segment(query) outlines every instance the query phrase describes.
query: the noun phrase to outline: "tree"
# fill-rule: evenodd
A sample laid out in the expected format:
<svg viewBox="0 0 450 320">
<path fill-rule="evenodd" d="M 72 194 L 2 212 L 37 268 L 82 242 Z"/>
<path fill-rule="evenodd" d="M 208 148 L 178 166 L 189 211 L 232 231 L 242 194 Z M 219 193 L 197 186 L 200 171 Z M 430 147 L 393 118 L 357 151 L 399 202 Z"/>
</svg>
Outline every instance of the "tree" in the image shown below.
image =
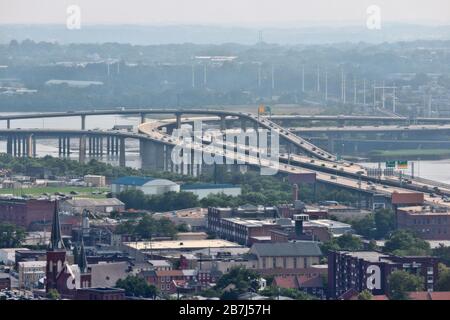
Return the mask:
<svg viewBox="0 0 450 320">
<path fill-rule="evenodd" d="M 436 291 L 450 291 L 450 268 L 447 267 L 443 264 L 439 264 L 439 273 L 438 280 L 436 284 Z"/>
<path fill-rule="evenodd" d="M 278 296 L 283 296 L 291 298 L 297 300 L 317 300 L 318 298 L 314 296 L 299 290 L 291 288 L 283 288 L 274 286 L 270 286 L 265 289 L 261 291 L 260 292 L 261 295 L 273 298 L 273 299 L 277 299 Z"/>
<path fill-rule="evenodd" d="M 153 285 L 149 285 L 145 279 L 141 277 L 128 275 L 125 279 L 119 279 L 116 283 L 116 287 L 124 289 L 126 296 L 131 296 L 149 298 L 156 298 L 158 293 L 158 289 Z"/>
<path fill-rule="evenodd" d="M 439 246 L 432 250 L 432 255 L 437 257 L 446 265 L 450 265 L 450 247 L 445 246 L 441 244 Z"/>
<path fill-rule="evenodd" d="M 321 245 L 321 249 L 326 255 L 331 249 L 332 251 L 339 250 L 358 250 L 362 249 L 363 245 L 361 239 L 351 234 L 347 233 L 340 236 L 341 237 L 334 238 L 329 241 L 326 242 Z"/>
<path fill-rule="evenodd" d="M 414 233 L 408 230 L 399 230 L 394 232 L 386 242 L 384 247 L 384 251 L 390 253 L 401 256 L 413 255 L 420 256 L 429 255 L 431 251 L 429 243 L 420 238 Z"/>
<path fill-rule="evenodd" d="M 58 291 L 55 289 L 50 289 L 46 295 L 47 298 L 52 300 L 56 300 L 60 299 L 60 295 Z"/>
<path fill-rule="evenodd" d="M 0 223 L 0 248 L 16 248 L 20 246 L 22 242 L 25 238 L 26 234 L 25 230 L 21 227 L 17 227 L 16 225 L 8 223 Z"/>
<path fill-rule="evenodd" d="M 373 296 L 371 292 L 370 291 L 366 289 L 359 293 L 358 298 L 358 300 L 372 300 Z"/>
<path fill-rule="evenodd" d="M 375 212 L 374 218 L 376 230 L 376 235 L 378 239 L 386 237 L 389 233 L 395 230 L 396 222 L 395 215 L 393 211 L 394 210 L 386 209 L 380 209 Z"/>
<path fill-rule="evenodd" d="M 227 273 L 220 277 L 217 283 L 217 288 L 222 290 L 231 284 L 234 284 L 236 292 L 239 294 L 252 290 L 256 291 L 258 289 L 259 285 L 258 281 L 260 277 L 259 274 L 252 270 L 249 270 L 243 267 L 234 267 Z"/>
<path fill-rule="evenodd" d="M 396 270 L 389 275 L 388 280 L 388 288 L 389 286 L 388 294 L 389 298 L 393 300 L 408 300 L 408 293 L 423 290 L 424 282 L 423 278 L 419 276 L 414 275 L 402 270 Z"/>
</svg>

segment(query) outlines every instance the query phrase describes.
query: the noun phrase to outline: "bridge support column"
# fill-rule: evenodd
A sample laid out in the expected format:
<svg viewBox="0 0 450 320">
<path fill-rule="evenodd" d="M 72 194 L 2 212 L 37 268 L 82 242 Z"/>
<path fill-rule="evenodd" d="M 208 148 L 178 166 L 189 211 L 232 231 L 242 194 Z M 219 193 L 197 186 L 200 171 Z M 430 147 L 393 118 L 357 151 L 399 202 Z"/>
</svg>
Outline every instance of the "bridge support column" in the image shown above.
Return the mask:
<svg viewBox="0 0 450 320">
<path fill-rule="evenodd" d="M 103 156 L 104 151 L 103 150 L 103 137 L 99 137 L 99 143 L 100 141 L 99 146 L 100 156 Z"/>
<path fill-rule="evenodd" d="M 143 168 L 148 169 L 162 171 L 166 170 L 169 166 L 167 163 L 170 158 L 171 149 L 166 147 L 162 144 L 147 140 L 142 140 L 140 144 L 141 146 L 140 150 L 142 165 Z"/>
<path fill-rule="evenodd" d="M 144 113 L 140 113 L 140 124 L 142 124 L 146 122 L 146 114 Z"/>
<path fill-rule="evenodd" d="M 64 158 L 66 155 L 66 137 L 63 137 L 62 140 L 62 152 Z"/>
<path fill-rule="evenodd" d="M 79 139 L 79 162 L 83 164 L 85 163 L 86 153 L 86 135 L 81 135 Z"/>
<path fill-rule="evenodd" d="M 221 131 L 225 131 L 227 129 L 226 126 L 226 116 L 220 116 L 220 127 Z"/>
<path fill-rule="evenodd" d="M 36 139 L 37 141 L 36 137 L 33 137 L 32 141 L 33 149 L 33 157 L 36 158 L 37 156 L 37 150 L 36 143 L 37 145 Z"/>
<path fill-rule="evenodd" d="M 7 119 L 7 129 L 10 129 L 11 125 L 11 120 L 9 119 Z"/>
<path fill-rule="evenodd" d="M 82 130 L 86 130 L 86 115 L 81 115 L 81 128 Z"/>
<path fill-rule="evenodd" d="M 9 136 L 7 138 L 7 154 L 12 156 L 13 154 L 13 137 Z"/>
<path fill-rule="evenodd" d="M 17 142 L 17 154 L 15 154 L 19 157 L 21 157 L 21 137 L 18 137 L 16 138 Z"/>
<path fill-rule="evenodd" d="M 30 158 L 34 156 L 34 145 L 33 140 L 34 142 L 33 135 L 31 134 L 26 137 L 26 157 L 30 157 Z"/>
<path fill-rule="evenodd" d="M 27 155 L 27 139 L 28 138 L 24 137 L 22 139 L 22 157 L 24 157 L 24 159 Z"/>
<path fill-rule="evenodd" d="M 13 138 L 13 156 L 16 157 L 17 155 L 17 138 L 15 135 Z"/>
<path fill-rule="evenodd" d="M 180 129 L 181 127 L 181 118 L 182 114 L 178 113 L 176 113 L 176 129 Z"/>
<path fill-rule="evenodd" d="M 247 128 L 246 125 L 246 119 L 242 118 L 240 119 L 241 125 L 241 129 L 244 133 L 245 132 Z"/>
<path fill-rule="evenodd" d="M 66 149 L 66 155 L 69 156 L 70 156 L 71 152 L 70 145 L 70 137 L 67 137 L 66 140 L 67 140 L 66 144 L 67 142 Z"/>
<path fill-rule="evenodd" d="M 110 155 L 111 152 L 110 147 L 110 136 L 106 136 L 106 154 L 109 155 Z"/>
<path fill-rule="evenodd" d="M 119 139 L 118 137 L 114 137 L 115 143 L 115 154 L 118 155 L 119 153 Z"/>
<path fill-rule="evenodd" d="M 119 162 L 119 166 L 121 167 L 125 167 L 126 165 L 125 147 L 125 139 L 126 138 L 122 137 L 120 139 L 120 149 Z"/>
</svg>

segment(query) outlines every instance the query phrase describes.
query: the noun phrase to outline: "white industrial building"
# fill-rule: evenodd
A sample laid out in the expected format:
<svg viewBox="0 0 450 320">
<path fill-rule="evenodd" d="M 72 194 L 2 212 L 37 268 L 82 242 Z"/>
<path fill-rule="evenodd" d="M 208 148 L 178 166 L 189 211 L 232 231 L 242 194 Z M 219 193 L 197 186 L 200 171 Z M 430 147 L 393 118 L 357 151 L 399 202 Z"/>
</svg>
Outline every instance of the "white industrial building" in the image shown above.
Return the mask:
<svg viewBox="0 0 450 320">
<path fill-rule="evenodd" d="M 141 190 L 144 194 L 149 195 L 160 195 L 171 191 L 176 192 L 180 192 L 180 186 L 176 183 L 169 180 L 164 179 L 160 179 L 148 177 L 122 177 L 112 182 L 111 189 L 113 194 L 118 194 L 123 191 L 132 190 Z"/>
</svg>

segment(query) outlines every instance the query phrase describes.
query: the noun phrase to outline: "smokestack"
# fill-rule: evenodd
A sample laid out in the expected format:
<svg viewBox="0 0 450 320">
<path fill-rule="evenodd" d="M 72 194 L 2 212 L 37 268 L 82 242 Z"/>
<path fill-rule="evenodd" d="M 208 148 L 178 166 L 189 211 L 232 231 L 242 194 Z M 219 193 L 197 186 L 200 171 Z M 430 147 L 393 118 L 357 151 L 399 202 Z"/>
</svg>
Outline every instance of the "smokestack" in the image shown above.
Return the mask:
<svg viewBox="0 0 450 320">
<path fill-rule="evenodd" d="M 298 196 L 299 188 L 297 184 L 293 184 L 292 191 L 293 202 L 297 201 L 298 200 Z"/>
<path fill-rule="evenodd" d="M 299 237 L 303 235 L 303 222 L 309 220 L 309 216 L 305 214 L 296 214 L 295 216 L 294 214 L 295 228 L 295 233 L 297 237 Z"/>
</svg>

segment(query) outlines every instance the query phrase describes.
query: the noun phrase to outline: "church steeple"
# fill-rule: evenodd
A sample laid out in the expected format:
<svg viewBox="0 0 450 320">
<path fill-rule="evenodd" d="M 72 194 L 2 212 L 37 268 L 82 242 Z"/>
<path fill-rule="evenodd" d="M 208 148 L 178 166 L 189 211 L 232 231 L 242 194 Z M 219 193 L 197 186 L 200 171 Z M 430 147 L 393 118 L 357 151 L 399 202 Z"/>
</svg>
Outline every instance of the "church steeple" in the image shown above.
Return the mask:
<svg viewBox="0 0 450 320">
<path fill-rule="evenodd" d="M 65 250 L 65 248 L 64 244 L 62 240 L 60 225 L 59 218 L 59 214 L 58 210 L 57 201 L 55 201 L 54 213 L 52 225 L 51 236 L 49 247 L 49 250 L 52 251 Z"/>
<path fill-rule="evenodd" d="M 84 246 L 84 242 L 82 238 L 81 242 L 81 246 L 79 254 L 77 263 L 80 269 L 80 272 L 83 273 L 87 273 L 87 260 Z"/>
</svg>

